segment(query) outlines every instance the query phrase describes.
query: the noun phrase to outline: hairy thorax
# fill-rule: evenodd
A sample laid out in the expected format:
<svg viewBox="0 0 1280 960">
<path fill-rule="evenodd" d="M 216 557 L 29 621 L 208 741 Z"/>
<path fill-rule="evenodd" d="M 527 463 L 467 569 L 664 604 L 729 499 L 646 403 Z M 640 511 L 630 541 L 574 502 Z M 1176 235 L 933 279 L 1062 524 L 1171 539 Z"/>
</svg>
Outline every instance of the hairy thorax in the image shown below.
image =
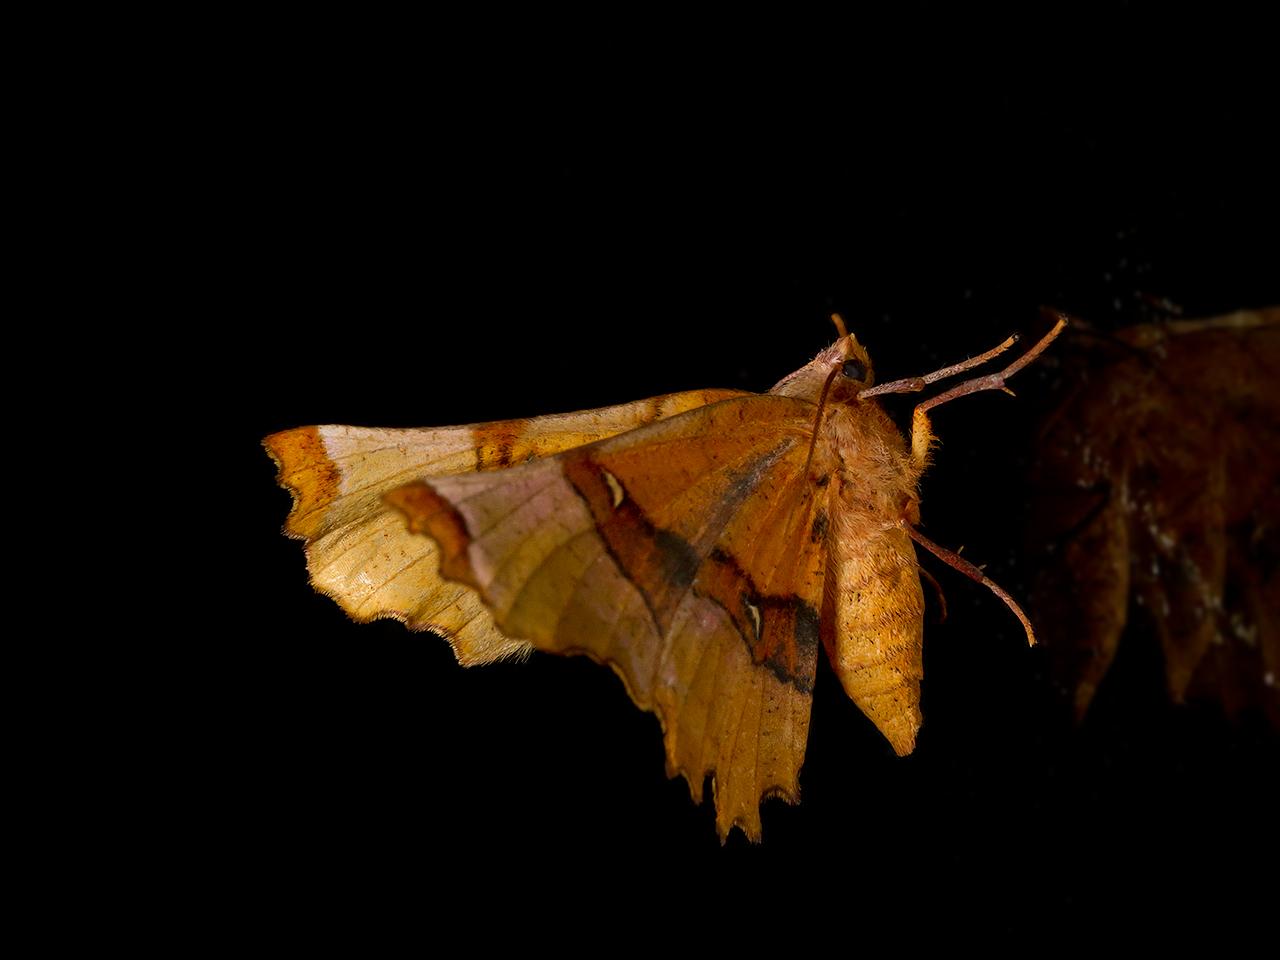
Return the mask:
<svg viewBox="0 0 1280 960">
<path fill-rule="evenodd" d="M 875 401 L 855 402 L 832 409 L 825 420 L 824 426 L 836 466 L 836 482 L 842 508 L 842 520 L 858 530 L 857 540 L 873 541 L 890 529 L 897 529 L 904 517 L 914 524 L 918 519 L 918 476 L 901 432 Z"/>
</svg>

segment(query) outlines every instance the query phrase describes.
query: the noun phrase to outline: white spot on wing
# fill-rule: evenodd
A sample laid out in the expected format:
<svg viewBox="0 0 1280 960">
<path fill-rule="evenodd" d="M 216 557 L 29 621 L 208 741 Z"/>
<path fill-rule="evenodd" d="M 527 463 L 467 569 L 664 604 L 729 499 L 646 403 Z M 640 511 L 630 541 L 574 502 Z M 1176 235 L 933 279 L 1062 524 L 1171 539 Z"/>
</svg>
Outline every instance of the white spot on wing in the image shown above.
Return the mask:
<svg viewBox="0 0 1280 960">
<path fill-rule="evenodd" d="M 613 499 L 613 507 L 616 509 L 623 501 L 625 497 L 625 491 L 615 476 L 607 470 L 602 470 L 604 478 L 611 491 Z"/>
<path fill-rule="evenodd" d="M 745 603 L 748 612 L 752 618 L 754 625 L 757 642 L 761 638 L 762 628 L 762 622 L 760 612 L 757 606 L 750 601 L 748 599 Z"/>
</svg>

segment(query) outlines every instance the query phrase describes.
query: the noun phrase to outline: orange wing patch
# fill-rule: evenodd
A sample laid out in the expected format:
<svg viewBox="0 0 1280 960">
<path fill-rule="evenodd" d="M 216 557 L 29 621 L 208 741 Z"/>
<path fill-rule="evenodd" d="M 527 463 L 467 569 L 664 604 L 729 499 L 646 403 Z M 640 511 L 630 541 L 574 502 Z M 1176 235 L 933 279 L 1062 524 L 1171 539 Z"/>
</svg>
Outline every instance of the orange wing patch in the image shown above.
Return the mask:
<svg viewBox="0 0 1280 960">
<path fill-rule="evenodd" d="M 328 455 L 320 431 L 325 428 L 310 426 L 271 435 L 264 440 L 264 445 L 279 467 L 278 481 L 294 494 L 294 506 L 286 522 L 285 531 L 291 536 L 302 539 L 313 538 L 323 525 L 326 508 L 338 497 L 341 483 L 341 468 Z"/>
</svg>

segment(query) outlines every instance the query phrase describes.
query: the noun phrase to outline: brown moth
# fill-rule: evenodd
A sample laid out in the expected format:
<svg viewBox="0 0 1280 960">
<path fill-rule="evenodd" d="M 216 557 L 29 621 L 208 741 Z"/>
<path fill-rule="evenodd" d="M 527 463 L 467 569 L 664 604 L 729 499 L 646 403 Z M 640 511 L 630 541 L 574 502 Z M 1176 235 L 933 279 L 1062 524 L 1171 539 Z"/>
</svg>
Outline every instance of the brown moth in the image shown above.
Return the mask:
<svg viewBox="0 0 1280 960">
<path fill-rule="evenodd" d="M 614 668 L 637 706 L 657 714 L 663 729 L 669 775 L 683 774 L 696 803 L 710 774 L 720 837 L 738 825 L 752 841 L 760 838 L 759 803 L 769 795 L 797 802 L 820 644 L 846 691 L 901 755 L 912 751 L 921 721 L 923 598 L 913 540 L 994 590 L 1018 615 L 1034 643 L 1030 624 L 1008 595 L 967 562 L 920 535 L 918 481 L 930 458 L 929 408 L 970 393 L 997 388 L 1042 352 L 1066 324 L 1063 318 L 1033 349 L 1001 372 L 962 383 L 916 407 L 908 443 L 875 399 L 889 393 L 913 392 L 984 363 L 1014 344 L 1013 338 L 977 357 L 925 376 L 876 386 L 868 353 L 835 317 L 840 339 L 763 395 L 721 390 L 692 391 L 577 413 L 456 427 L 398 430 L 316 425 L 276 433 L 263 441 L 294 501 L 285 532 L 304 541 L 311 582 L 359 622 L 388 616 L 447 637 L 462 665 L 484 664 L 534 649 L 587 655 Z"/>
</svg>

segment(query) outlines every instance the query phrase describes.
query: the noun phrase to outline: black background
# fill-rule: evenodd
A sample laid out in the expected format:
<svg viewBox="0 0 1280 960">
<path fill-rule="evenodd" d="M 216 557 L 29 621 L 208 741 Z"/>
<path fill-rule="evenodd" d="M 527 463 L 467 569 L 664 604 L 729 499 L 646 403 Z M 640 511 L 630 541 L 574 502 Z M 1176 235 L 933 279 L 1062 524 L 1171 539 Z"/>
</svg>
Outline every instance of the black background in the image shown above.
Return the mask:
<svg viewBox="0 0 1280 960">
<path fill-rule="evenodd" d="M 213 725 L 219 822 L 258 910 L 289 902 L 387 917 L 499 915 L 529 901 L 661 928 L 714 911 L 715 925 L 766 919 L 795 935 L 816 916 L 887 921 L 909 938 L 1157 928 L 1253 924 L 1274 888 L 1278 742 L 1256 717 L 1230 723 L 1210 704 L 1168 705 L 1153 649 L 1129 644 L 1082 728 L 1067 722 L 1040 650 L 1027 650 L 1017 623 L 993 595 L 934 564 L 952 607 L 948 622 L 926 625 L 924 725 L 915 754 L 899 760 L 820 665 L 800 806 L 764 804 L 764 845 L 717 841 L 710 804 L 694 808 L 683 782 L 666 780 L 658 722 L 633 708 L 614 675 L 583 660 L 546 657 L 465 672 L 440 639 L 385 621 L 359 627 L 307 586 L 301 547 L 278 534 L 289 504 L 258 441 L 268 432 L 313 422 L 416 426 L 538 415 L 709 385 L 764 390 L 833 339 L 827 313 L 841 311 L 886 379 L 925 372 L 991 346 L 1012 330 L 1041 333 L 1040 305 L 1062 307 L 1102 327 L 1153 318 L 1145 295 L 1167 298 L 1193 317 L 1279 301 L 1275 159 L 1265 82 L 1248 56 L 1219 65 L 1152 35 L 1146 14 L 1126 7 L 1104 18 L 1090 41 L 1048 50 L 1056 25 L 993 18 L 982 30 L 1015 30 L 999 62 L 946 36 L 918 41 L 912 21 L 799 41 L 656 40 L 623 54 L 621 36 L 606 32 L 572 53 L 440 28 L 415 52 L 368 38 L 315 45 L 279 34 L 280 66 L 255 57 L 250 79 L 228 64 L 227 137 L 211 138 L 204 192 L 219 236 L 209 290 L 218 419 L 236 467 L 227 536 L 240 585 L 217 654 L 227 673 Z M 925 532 L 980 562 L 1016 596 L 1026 596 L 1023 531 L 1026 449 L 1055 369 L 1052 359 L 1014 383 L 1019 399 L 984 394 L 941 409 L 934 420 L 943 444 L 922 489 Z M 909 400 L 888 401 L 905 421 Z"/>
</svg>

